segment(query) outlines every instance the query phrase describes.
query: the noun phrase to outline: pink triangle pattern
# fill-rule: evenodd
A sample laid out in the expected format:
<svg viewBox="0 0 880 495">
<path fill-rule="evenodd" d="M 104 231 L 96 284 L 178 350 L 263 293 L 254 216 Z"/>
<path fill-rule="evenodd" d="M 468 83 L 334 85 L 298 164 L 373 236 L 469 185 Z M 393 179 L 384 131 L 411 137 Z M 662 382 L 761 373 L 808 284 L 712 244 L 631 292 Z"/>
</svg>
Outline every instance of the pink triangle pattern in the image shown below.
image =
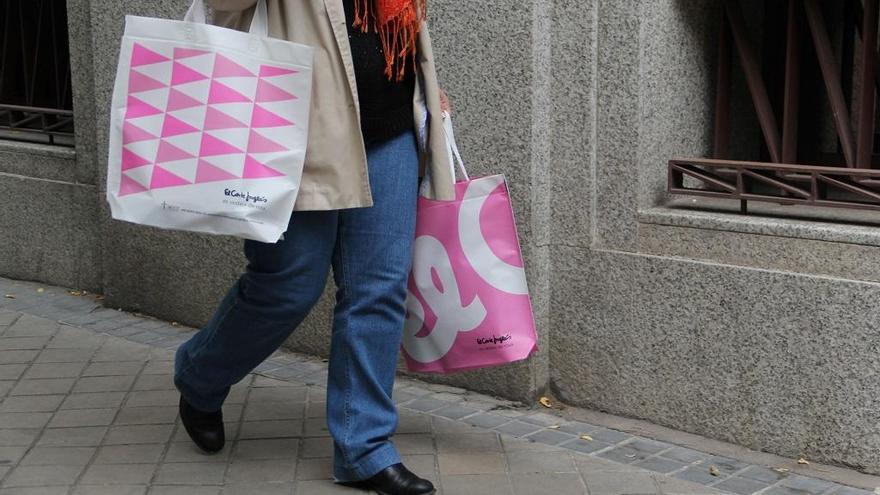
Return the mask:
<svg viewBox="0 0 880 495">
<path fill-rule="evenodd" d="M 211 83 L 209 94 L 208 104 L 245 102 L 252 102 L 248 97 L 225 85 L 214 80 Z"/>
<path fill-rule="evenodd" d="M 173 63 L 171 85 L 178 85 L 201 80 L 208 79 L 209 77 L 194 70 L 176 61 Z"/>
<path fill-rule="evenodd" d="M 273 127 L 293 125 L 293 123 L 274 113 L 267 110 L 259 105 L 254 105 L 254 108 L 251 121 L 251 128 Z"/>
<path fill-rule="evenodd" d="M 129 93 L 137 93 L 166 87 L 165 84 L 132 69 L 129 74 Z"/>
<path fill-rule="evenodd" d="M 248 76 L 255 77 L 255 74 L 243 66 L 220 54 L 216 54 L 215 61 L 212 77 L 216 78 L 223 77 L 237 77 Z"/>
<path fill-rule="evenodd" d="M 134 125 L 128 121 L 125 121 L 123 125 L 123 145 L 153 139 L 158 139 L 158 137 L 153 135 L 146 131 Z"/>
<path fill-rule="evenodd" d="M 203 55 L 210 54 L 211 52 L 203 50 L 181 47 L 175 47 L 174 50 L 173 56 L 175 60 L 178 59 L 186 58 Z"/>
<path fill-rule="evenodd" d="M 172 88 L 170 89 L 168 103 L 165 111 L 173 111 L 203 105 L 203 103 L 176 89 Z"/>
<path fill-rule="evenodd" d="M 127 149 L 123 147 L 122 156 L 122 169 L 123 171 L 149 164 L 151 162 Z"/>
<path fill-rule="evenodd" d="M 274 177 L 283 176 L 284 174 L 259 162 L 249 155 L 247 155 L 245 162 L 243 176 L 242 178 L 249 179 L 253 179 Z"/>
<path fill-rule="evenodd" d="M 209 106 L 205 117 L 204 130 L 213 130 L 235 128 L 247 128 L 248 125 L 213 107 Z"/>
<path fill-rule="evenodd" d="M 135 67 L 157 63 L 168 61 L 168 58 L 137 43 L 135 43 L 133 47 L 130 66 Z"/>
<path fill-rule="evenodd" d="M 238 177 L 203 160 L 199 160 L 197 167 L 195 183 L 199 183 L 236 179 L 239 178 Z"/>
<path fill-rule="evenodd" d="M 248 153 L 267 153 L 285 151 L 289 149 L 251 130 L 249 138 L 248 149 Z"/>
<path fill-rule="evenodd" d="M 154 167 L 150 185 L 150 189 L 153 189 L 191 184 L 192 183 L 172 173 L 157 165 Z"/>
<path fill-rule="evenodd" d="M 143 186 L 131 178 L 122 173 L 118 196 L 123 196 L 147 191 L 148 189 Z"/>
<path fill-rule="evenodd" d="M 273 66 L 261 65 L 259 77 L 268 77 L 284 75 L 293 74 L 299 73 L 297 71 Z"/>
<path fill-rule="evenodd" d="M 296 96 L 260 78 L 257 88 L 255 101 L 260 102 L 269 102 L 296 99 Z"/>
<path fill-rule="evenodd" d="M 212 136 L 206 133 L 203 133 L 200 150 L 200 157 L 214 156 L 237 153 L 241 153 L 244 152 L 226 142 Z"/>
<path fill-rule="evenodd" d="M 194 158 L 194 156 L 166 141 L 161 140 L 157 154 L 156 163 L 161 163 L 190 158 Z"/>
<path fill-rule="evenodd" d="M 162 111 L 133 96 L 129 96 L 127 101 L 125 118 L 129 119 L 155 115 L 163 113 Z"/>
<path fill-rule="evenodd" d="M 163 138 L 190 133 L 199 132 L 199 129 L 192 126 L 171 115 L 167 114 L 166 113 L 163 125 L 162 134 Z"/>
</svg>

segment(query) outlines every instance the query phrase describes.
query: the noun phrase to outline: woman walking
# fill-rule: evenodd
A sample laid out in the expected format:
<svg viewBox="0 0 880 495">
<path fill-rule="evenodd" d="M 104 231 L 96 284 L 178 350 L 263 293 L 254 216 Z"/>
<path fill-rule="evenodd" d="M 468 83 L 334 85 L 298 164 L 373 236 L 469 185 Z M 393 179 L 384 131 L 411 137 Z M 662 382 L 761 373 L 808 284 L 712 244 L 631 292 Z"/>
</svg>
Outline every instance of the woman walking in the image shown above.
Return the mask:
<svg viewBox="0 0 880 495">
<path fill-rule="evenodd" d="M 246 270 L 226 294 L 209 323 L 177 349 L 174 382 L 180 393 L 180 418 L 192 440 L 205 451 L 218 452 L 225 444 L 221 407 L 231 388 L 278 348 L 300 324 L 321 295 L 331 265 L 337 288 L 327 386 L 327 425 L 333 440 L 333 476 L 337 483 L 375 490 L 385 495 L 425 495 L 435 493 L 433 485 L 405 468 L 390 438 L 398 426 L 398 413 L 391 397 L 405 314 L 406 283 L 410 267 L 419 179 L 427 171 L 433 178 L 428 194 L 437 199 L 454 199 L 440 111 L 447 106 L 437 84 L 425 19 L 425 0 L 267 0 L 270 36 L 315 46 L 314 86 L 307 151 L 301 189 L 284 238 L 275 244 L 245 240 Z M 240 29 L 250 24 L 257 0 L 207 0 L 216 12 L 214 23 Z"/>
</svg>

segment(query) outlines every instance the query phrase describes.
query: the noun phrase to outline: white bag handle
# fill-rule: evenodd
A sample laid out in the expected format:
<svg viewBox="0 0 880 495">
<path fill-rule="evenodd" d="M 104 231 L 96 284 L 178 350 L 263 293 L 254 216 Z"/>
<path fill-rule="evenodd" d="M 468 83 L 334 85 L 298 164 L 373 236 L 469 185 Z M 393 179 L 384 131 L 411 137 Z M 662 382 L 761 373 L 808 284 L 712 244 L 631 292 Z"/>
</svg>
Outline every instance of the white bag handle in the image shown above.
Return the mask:
<svg viewBox="0 0 880 495">
<path fill-rule="evenodd" d="M 462 176 L 466 181 L 470 180 L 467 170 L 461 156 L 455 139 L 451 115 L 445 111 L 442 114 L 444 130 L 447 146 L 447 151 L 450 157 L 450 164 L 449 164 L 454 182 L 456 177 L 455 170 L 456 163 Z"/>
<path fill-rule="evenodd" d="M 266 0 L 258 0 L 253 18 L 250 26 L 249 33 L 264 38 L 268 37 L 268 12 Z M 194 0 L 184 17 L 184 21 L 202 24 L 207 24 L 207 17 L 205 4 L 205 0 Z"/>
</svg>

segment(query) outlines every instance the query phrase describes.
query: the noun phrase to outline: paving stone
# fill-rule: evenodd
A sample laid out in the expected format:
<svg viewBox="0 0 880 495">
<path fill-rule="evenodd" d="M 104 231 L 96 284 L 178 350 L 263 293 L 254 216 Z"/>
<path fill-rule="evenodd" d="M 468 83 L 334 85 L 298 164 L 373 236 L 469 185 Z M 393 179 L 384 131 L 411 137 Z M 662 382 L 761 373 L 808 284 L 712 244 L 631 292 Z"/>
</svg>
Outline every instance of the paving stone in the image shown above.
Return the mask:
<svg viewBox="0 0 880 495">
<path fill-rule="evenodd" d="M 302 481 L 297 484 L 296 495 L 352 495 L 353 489 L 348 487 L 337 485 L 330 481 L 316 480 L 310 481 Z"/>
<path fill-rule="evenodd" d="M 11 412 L 9 413 L 0 413 L 0 424 L 5 428 L 40 428 L 48 423 L 53 413 L 46 412 L 42 413 L 30 412 Z"/>
<path fill-rule="evenodd" d="M 508 476 L 497 474 L 477 474 L 473 475 L 441 475 L 440 479 L 443 489 L 443 495 L 472 495 L 476 494 L 485 495 L 512 495 L 514 492 Z"/>
<path fill-rule="evenodd" d="M 474 426 L 485 428 L 494 428 L 510 421 L 511 419 L 489 413 L 480 413 L 467 417 L 463 421 Z"/>
<path fill-rule="evenodd" d="M 50 339 L 49 337 L 8 337 L 0 339 L 0 350 L 39 350 L 46 346 Z"/>
<path fill-rule="evenodd" d="M 230 441 L 227 447 L 216 453 L 208 453 L 203 451 L 190 441 L 182 441 L 180 442 L 172 442 L 167 451 L 164 457 L 164 462 L 176 462 L 180 463 L 187 462 L 218 462 L 227 463 L 230 457 L 233 447 Z"/>
<path fill-rule="evenodd" d="M 167 372 L 167 368 L 165 373 L 159 374 L 142 375 L 138 377 L 132 389 L 133 391 L 156 390 L 177 390 L 173 383 L 173 375 Z"/>
<path fill-rule="evenodd" d="M 296 480 L 321 480 L 332 479 L 332 475 L 333 465 L 332 458 L 326 457 L 321 458 L 307 459 L 302 459 L 298 461 L 296 471 Z"/>
<path fill-rule="evenodd" d="M 162 484 L 180 484 L 191 485 L 222 484 L 226 467 L 226 463 L 208 462 L 185 462 L 181 463 L 173 462 L 166 462 L 160 466 L 156 475 L 155 483 Z"/>
<path fill-rule="evenodd" d="M 645 459 L 650 456 L 650 454 L 636 450 L 626 445 L 622 445 L 596 454 L 600 457 L 620 463 L 625 464 L 634 463 Z"/>
<path fill-rule="evenodd" d="M 39 446 L 32 448 L 21 461 L 21 465 L 57 465 L 61 464 L 74 465 L 86 465 L 96 451 L 96 447 L 73 447 L 51 446 Z"/>
<path fill-rule="evenodd" d="M 17 466 L 8 474 L 3 483 L 3 487 L 34 486 L 72 485 L 80 473 L 84 469 L 82 465 L 54 465 L 50 466 Z"/>
<path fill-rule="evenodd" d="M 28 450 L 28 446 L 4 446 L 0 448 L 0 467 L 5 467 L 14 465 L 19 462 Z"/>
<path fill-rule="evenodd" d="M 269 420 L 292 419 L 300 419 L 304 417 L 304 406 L 301 402 L 293 401 L 287 401 L 283 402 L 249 403 L 246 405 L 243 419 L 246 421 Z"/>
<path fill-rule="evenodd" d="M 174 423 L 178 415 L 178 406 L 145 406 L 143 407 L 124 407 L 118 410 L 118 414 L 113 424 L 122 425 L 149 424 L 157 424 Z"/>
<path fill-rule="evenodd" d="M 832 483 L 814 478 L 810 478 L 798 475 L 792 475 L 779 482 L 779 486 L 800 490 L 805 493 L 810 494 L 818 494 L 823 492 L 832 487 Z"/>
<path fill-rule="evenodd" d="M 263 403 L 272 402 L 305 402 L 308 391 L 308 387 L 264 387 L 262 388 L 254 388 L 250 390 L 247 396 L 247 402 Z"/>
<path fill-rule="evenodd" d="M 442 453 L 438 454 L 439 467 L 441 475 L 472 474 L 503 474 L 506 470 L 506 460 L 504 455 L 486 452 L 480 453 Z"/>
<path fill-rule="evenodd" d="M 258 481 L 262 482 L 275 481 L 293 481 L 295 470 L 295 461 L 286 459 L 282 460 L 274 459 L 268 460 L 238 460 L 229 464 L 226 476 L 226 482 L 233 483 Z"/>
<path fill-rule="evenodd" d="M 479 412 L 475 409 L 474 409 L 456 404 L 454 404 L 438 409 L 431 413 L 451 419 L 458 419 Z"/>
<path fill-rule="evenodd" d="M 747 463 L 725 457 L 717 456 L 713 456 L 703 462 L 700 464 L 707 467 L 710 466 L 716 466 L 722 474 L 730 475 L 746 468 L 750 466 Z"/>
<path fill-rule="evenodd" d="M 653 475 L 647 472 L 633 472 L 621 477 L 619 473 L 609 472 L 599 472 L 585 478 L 590 495 L 650 494 L 660 494 L 659 486 L 655 483 Z"/>
<path fill-rule="evenodd" d="M 149 488 L 148 495 L 217 495 L 221 493 L 222 487 L 218 486 L 191 486 L 155 485 Z"/>
<path fill-rule="evenodd" d="M 142 390 L 129 392 L 125 402 L 126 407 L 162 406 L 178 406 L 180 394 L 177 390 Z"/>
<path fill-rule="evenodd" d="M 683 469 L 689 465 L 687 464 L 660 457 L 650 457 L 646 459 L 635 463 L 634 465 L 652 471 L 665 474 Z"/>
<path fill-rule="evenodd" d="M 47 351 L 31 350 L 0 350 L 0 364 L 15 364 L 28 363 L 37 359 L 41 352 L 45 352 Z"/>
<path fill-rule="evenodd" d="M 94 446 L 99 445 L 107 431 L 107 427 L 103 426 L 98 426 L 94 427 L 51 428 L 45 429 L 36 445 L 69 446 Z"/>
<path fill-rule="evenodd" d="M 554 452 L 559 451 L 559 448 L 543 443 L 535 442 L 531 440 L 507 436 L 505 435 L 499 435 L 504 452 L 530 451 L 528 452 Z"/>
<path fill-rule="evenodd" d="M 742 495 L 750 495 L 768 487 L 770 485 L 758 481 L 735 476 L 727 479 L 717 484 L 713 485 L 717 489 Z"/>
<path fill-rule="evenodd" d="M 537 431 L 541 429 L 541 426 L 533 424 L 521 422 L 517 420 L 518 421 L 511 421 L 505 424 L 492 428 L 499 432 L 516 436 L 523 436 Z"/>
<path fill-rule="evenodd" d="M 544 492 L 548 487 L 552 487 L 552 491 L 553 495 L 583 495 L 587 492 L 583 481 L 579 475 L 575 473 L 534 473 L 529 475 L 517 474 L 510 474 L 513 490 L 516 495 L 532 495 Z"/>
<path fill-rule="evenodd" d="M 108 486 L 92 485 L 86 485 L 75 488 L 71 495 L 145 495 L 147 488 L 145 485 L 112 485 Z"/>
<path fill-rule="evenodd" d="M 103 443 L 108 445 L 121 444 L 154 443 L 166 443 L 172 434 L 173 425 L 138 425 L 114 426 L 110 428 Z"/>
<path fill-rule="evenodd" d="M 68 395 L 60 407 L 60 409 L 81 409 L 104 408 L 118 408 L 121 404 L 125 396 L 125 392 L 91 392 L 89 393 L 77 393 Z"/>
<path fill-rule="evenodd" d="M 425 412 L 435 410 L 448 405 L 449 403 L 428 397 L 423 397 L 408 403 L 404 407 L 414 410 Z"/>
<path fill-rule="evenodd" d="M 303 430 L 303 435 L 311 437 L 318 436 L 326 436 L 330 435 L 327 423 L 326 418 L 309 418 L 305 420 Z"/>
<path fill-rule="evenodd" d="M 276 438 L 299 437 L 303 428 L 303 420 L 273 420 L 269 421 L 246 421 L 241 424 L 241 429 L 239 437 L 241 439 Z"/>
<path fill-rule="evenodd" d="M 632 438 L 632 435 L 622 432 L 602 427 L 599 427 L 588 434 L 595 440 L 596 440 L 611 444 L 616 444 Z"/>
<path fill-rule="evenodd" d="M 56 410 L 64 399 L 65 395 L 36 395 L 34 396 L 13 396 L 5 398 L 0 405 L 0 412 L 50 412 Z"/>
<path fill-rule="evenodd" d="M 59 486 L 27 487 L 20 487 L 4 488 L 0 489 L 0 495 L 67 495 L 71 487 L 64 485 Z"/>
<path fill-rule="evenodd" d="M 558 431 L 554 429 L 552 430 L 542 430 L 525 437 L 536 442 L 544 443 L 552 445 L 556 445 L 576 439 L 576 437 L 570 434 Z"/>
<path fill-rule="evenodd" d="M 763 482 L 769 484 L 775 483 L 775 482 L 787 477 L 788 474 L 779 472 L 760 466 L 752 466 L 737 474 L 740 477 Z"/>
<path fill-rule="evenodd" d="M 151 479 L 156 468 L 156 464 L 152 463 L 138 463 L 134 464 L 93 464 L 89 466 L 83 476 L 78 482 L 82 484 L 119 484 L 123 485 L 142 484 L 148 483 Z"/>
<path fill-rule="evenodd" d="M 435 436 L 437 447 L 437 452 L 445 453 L 460 452 L 502 452 L 502 446 L 497 434 L 493 432 L 475 432 L 477 433 L 459 434 L 439 434 Z M 427 437 L 426 443 L 430 444 L 430 437 Z M 395 436 L 395 443 L 399 437 Z"/>
<path fill-rule="evenodd" d="M 128 391 L 134 380 L 135 376 L 100 376 L 96 377 L 85 377 L 78 379 L 73 388 L 73 393 L 94 392 L 121 391 Z"/>
<path fill-rule="evenodd" d="M 43 349 L 35 358 L 35 363 L 53 363 L 76 362 L 84 362 L 89 360 L 94 351 L 91 349 Z"/>
<path fill-rule="evenodd" d="M 507 458 L 510 472 L 519 474 L 528 473 L 566 473 L 577 472 L 571 453 L 563 451 L 559 452 L 544 452 L 537 456 L 534 452 L 522 451 L 508 453 Z"/>
<path fill-rule="evenodd" d="M 659 455 L 665 458 L 675 460 L 684 463 L 689 464 L 708 459 L 710 455 L 694 450 L 682 447 L 675 447 L 671 449 L 660 453 Z"/>
<path fill-rule="evenodd" d="M 221 495 L 291 495 L 293 488 L 293 484 L 288 482 L 270 482 L 268 483 L 246 483 L 226 484 L 221 491 Z"/>
<path fill-rule="evenodd" d="M 467 434 L 479 432 L 475 427 L 466 423 L 437 416 L 432 416 L 431 419 L 433 431 L 438 434 Z"/>
<path fill-rule="evenodd" d="M 58 378 L 56 379 L 36 379 L 32 380 L 24 379 L 19 381 L 10 391 L 10 395 L 36 395 L 59 394 L 64 394 L 71 390 L 76 380 L 73 378 Z"/>
<path fill-rule="evenodd" d="M 82 373 L 82 376 L 107 376 L 130 375 L 136 375 L 143 366 L 143 361 L 132 361 L 112 362 L 98 362 L 90 364 Z"/>
<path fill-rule="evenodd" d="M 103 446 L 97 451 L 97 455 L 94 460 L 94 464 L 122 464 L 139 463 L 154 464 L 159 462 L 165 449 L 165 444 L 138 444 L 136 445 L 107 445 Z"/>
<path fill-rule="evenodd" d="M 695 483 L 668 477 L 660 476 L 654 478 L 664 495 L 725 495 L 726 492 L 711 488 Z"/>
<path fill-rule="evenodd" d="M 579 438 L 560 444 L 559 446 L 568 449 L 587 454 L 596 452 L 611 447 L 611 444 L 606 443 L 594 440 L 586 440 Z"/>
<path fill-rule="evenodd" d="M 18 364 L 4 364 L 0 365 L 0 380 L 17 380 L 22 376 L 29 365 L 24 363 Z"/>
<path fill-rule="evenodd" d="M 710 484 L 719 481 L 719 478 L 710 474 L 709 466 L 697 465 L 673 474 L 675 478 L 702 484 Z"/>
<path fill-rule="evenodd" d="M 7 428 L 3 429 L 0 429 L 0 447 L 17 446 L 27 446 L 31 444 L 35 438 L 39 436 L 41 429 L 37 428 Z"/>
<path fill-rule="evenodd" d="M 56 428 L 65 427 L 90 426 L 103 426 L 111 424 L 117 412 L 115 408 L 102 408 L 98 409 L 71 409 L 58 411 L 52 418 L 48 426 Z"/>
<path fill-rule="evenodd" d="M 292 439 L 266 439 L 244 440 L 238 441 L 235 448 L 234 457 L 235 461 L 250 459 L 296 459 L 299 448 L 299 439 L 294 438 Z"/>
<path fill-rule="evenodd" d="M 333 454 L 333 442 L 331 438 L 319 437 L 315 437 L 313 438 L 307 438 L 303 440 L 302 456 L 303 458 L 326 457 L 331 457 Z"/>
</svg>

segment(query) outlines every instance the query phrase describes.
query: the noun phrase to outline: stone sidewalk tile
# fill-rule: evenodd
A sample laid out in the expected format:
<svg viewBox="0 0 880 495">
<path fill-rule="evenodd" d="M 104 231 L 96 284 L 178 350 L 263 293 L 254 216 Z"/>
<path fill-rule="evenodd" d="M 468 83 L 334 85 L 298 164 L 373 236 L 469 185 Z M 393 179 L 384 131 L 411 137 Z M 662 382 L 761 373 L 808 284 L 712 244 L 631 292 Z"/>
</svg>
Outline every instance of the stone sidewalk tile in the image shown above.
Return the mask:
<svg viewBox="0 0 880 495">
<path fill-rule="evenodd" d="M 326 361 L 279 350 L 231 391 L 224 407 L 228 444 L 220 454 L 206 455 L 191 444 L 176 415 L 178 395 L 172 381 L 174 350 L 193 330 L 107 308 L 55 287 L 36 292 L 39 285 L 0 279 L 0 287 L 17 294 L 16 300 L 0 300 L 0 460 L 0 495 L 22 489 L 71 494 L 310 494 L 357 493 L 331 482 L 333 444 L 326 427 Z M 436 483 L 439 495 L 639 494 L 684 495 L 736 494 L 865 495 L 869 492 L 795 475 L 788 476 L 768 469 L 581 422 L 567 420 L 546 411 L 444 385 L 423 383 L 402 376 L 395 384 L 393 398 L 399 406 L 400 420 L 394 442 L 407 466 Z M 719 476 L 709 474 L 710 466 L 716 466 Z"/>
</svg>

